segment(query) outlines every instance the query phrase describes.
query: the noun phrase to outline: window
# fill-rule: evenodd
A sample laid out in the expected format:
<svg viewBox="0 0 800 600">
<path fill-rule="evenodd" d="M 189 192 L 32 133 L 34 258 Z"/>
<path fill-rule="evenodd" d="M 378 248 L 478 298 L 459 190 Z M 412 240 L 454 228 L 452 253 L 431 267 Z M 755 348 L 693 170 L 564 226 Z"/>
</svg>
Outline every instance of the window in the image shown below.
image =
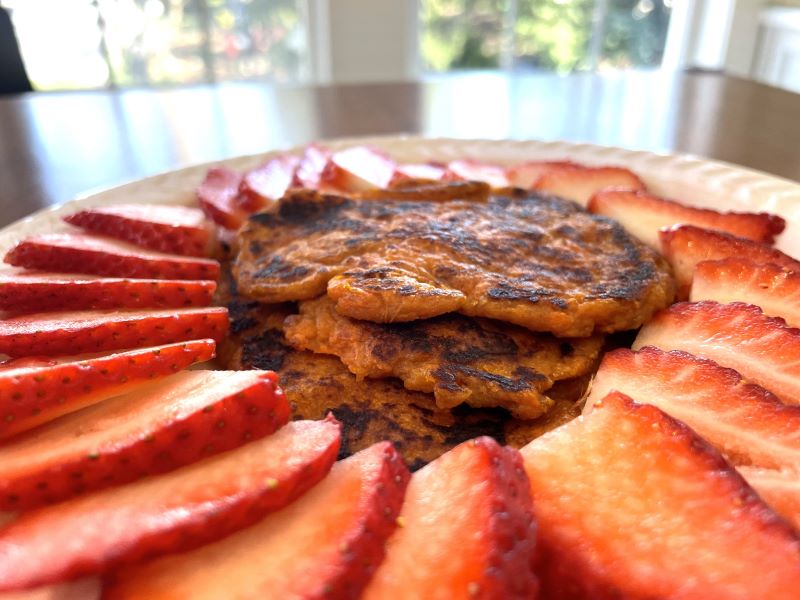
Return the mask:
<svg viewBox="0 0 800 600">
<path fill-rule="evenodd" d="M 420 29 L 421 56 L 424 69 L 431 71 L 492 68 L 527 70 L 543 69 L 561 71 L 638 67 L 659 67 L 663 55 L 671 11 L 671 0 L 421 0 Z"/>
<path fill-rule="evenodd" d="M 28 73 L 35 88 L 40 90 L 101 87 L 182 84 L 224 80 L 264 79 L 282 82 L 306 81 L 310 76 L 306 0 L 0 0 L 0 4 L 10 9 Z"/>
</svg>

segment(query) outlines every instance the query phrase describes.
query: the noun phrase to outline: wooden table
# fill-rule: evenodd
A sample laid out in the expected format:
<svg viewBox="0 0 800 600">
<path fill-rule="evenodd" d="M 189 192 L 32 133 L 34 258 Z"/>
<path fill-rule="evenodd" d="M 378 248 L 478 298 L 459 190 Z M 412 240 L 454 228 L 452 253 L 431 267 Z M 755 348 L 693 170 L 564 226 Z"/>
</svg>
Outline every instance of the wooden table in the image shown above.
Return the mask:
<svg viewBox="0 0 800 600">
<path fill-rule="evenodd" d="M 247 83 L 172 89 L 110 92 L 46 93 L 0 98 L 0 227 L 43 207 L 68 200 L 77 194 L 191 164 L 304 143 L 313 139 L 360 135 L 413 133 L 431 136 L 560 139 L 651 150 L 687 152 L 732 162 L 800 181 L 800 95 L 717 73 L 631 73 L 603 75 L 531 75 L 510 77 L 490 74 L 443 76 L 412 83 L 278 88 L 263 84 Z"/>
</svg>

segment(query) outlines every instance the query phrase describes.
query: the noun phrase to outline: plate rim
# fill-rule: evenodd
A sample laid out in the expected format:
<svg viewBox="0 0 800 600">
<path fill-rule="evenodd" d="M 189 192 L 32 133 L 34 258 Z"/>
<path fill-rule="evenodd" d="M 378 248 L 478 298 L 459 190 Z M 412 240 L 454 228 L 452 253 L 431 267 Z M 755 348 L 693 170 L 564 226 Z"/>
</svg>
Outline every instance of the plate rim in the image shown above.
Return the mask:
<svg viewBox="0 0 800 600">
<path fill-rule="evenodd" d="M 800 237 L 800 183 L 751 168 L 689 153 L 663 152 L 564 140 L 429 137 L 413 133 L 371 136 L 337 137 L 314 141 L 335 150 L 356 145 L 370 145 L 386 150 L 391 154 L 416 153 L 421 161 L 444 154 L 446 158 L 479 158 L 500 164 L 568 157 L 587 164 L 623 166 L 640 175 L 657 194 L 664 195 L 664 190 L 685 187 L 684 193 L 669 194 L 689 203 L 726 210 L 762 210 L 781 214 Z M 151 203 L 188 204 L 194 200 L 194 190 L 206 169 L 217 166 L 245 169 L 282 153 L 301 153 L 307 144 L 303 144 L 197 163 L 85 191 L 68 200 L 38 210 L 0 229 L 0 250 L 5 251 L 24 235 L 61 228 L 60 216 L 73 209 L 121 202 L 139 204 Z M 781 247 L 800 257 L 800 240 L 789 248 Z M 724 195 L 730 204 L 717 200 Z M 161 188 L 162 194 L 152 194 Z"/>
</svg>

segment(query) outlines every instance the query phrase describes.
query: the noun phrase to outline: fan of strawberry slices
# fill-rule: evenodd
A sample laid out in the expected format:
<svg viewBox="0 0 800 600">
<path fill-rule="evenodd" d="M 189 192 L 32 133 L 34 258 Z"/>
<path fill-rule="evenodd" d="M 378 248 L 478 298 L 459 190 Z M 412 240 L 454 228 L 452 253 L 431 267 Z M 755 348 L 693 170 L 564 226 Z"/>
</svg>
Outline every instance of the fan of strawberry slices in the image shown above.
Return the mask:
<svg viewBox="0 0 800 600">
<path fill-rule="evenodd" d="M 468 160 L 402 165 L 376 149 L 361 146 L 335 152 L 313 143 L 301 155 L 283 154 L 248 172 L 212 167 L 196 191 L 200 208 L 138 205 L 91 208 L 67 216 L 70 232 L 35 235 L 18 243 L 4 258 L 12 267 L 0 274 L 0 353 L 10 357 L 0 365 L 0 512 L 0 597 L 26 590 L 60 589 L 81 577 L 99 576 L 104 598 L 306 598 L 429 599 L 796 598 L 800 583 L 800 331 L 800 263 L 772 247 L 785 222 L 774 215 L 709 211 L 651 195 L 637 176 L 623 167 L 587 167 L 568 160 L 528 162 L 508 167 Z M 673 265 L 683 301 L 663 311 L 642 328 L 633 346 L 606 353 L 592 386 L 582 416 L 516 451 L 485 437 L 467 441 L 411 475 L 394 447 L 385 441 L 337 462 L 341 433 L 336 419 L 290 422 L 290 406 L 271 371 L 186 370 L 211 359 L 228 326 L 226 310 L 211 306 L 220 266 L 213 256 L 218 239 L 228 239 L 251 213 L 268 208 L 291 188 L 305 187 L 369 198 L 388 188 L 411 198 L 436 182 L 465 182 L 456 189 L 479 202 L 491 189 L 522 187 L 565 197 L 622 223 L 630 232 L 663 253 Z"/>
</svg>

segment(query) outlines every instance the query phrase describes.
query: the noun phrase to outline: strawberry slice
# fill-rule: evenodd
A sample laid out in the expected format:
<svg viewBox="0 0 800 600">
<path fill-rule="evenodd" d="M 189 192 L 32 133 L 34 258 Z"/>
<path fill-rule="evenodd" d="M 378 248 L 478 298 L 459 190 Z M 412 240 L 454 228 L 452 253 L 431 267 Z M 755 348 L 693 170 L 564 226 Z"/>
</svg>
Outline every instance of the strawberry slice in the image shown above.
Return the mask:
<svg viewBox="0 0 800 600">
<path fill-rule="evenodd" d="M 391 181 L 388 187 L 404 186 L 408 181 L 425 182 L 437 182 L 443 179 L 447 170 L 447 166 L 439 163 L 407 163 L 397 165 Z"/>
<path fill-rule="evenodd" d="M 161 346 L 44 366 L 29 366 L 13 365 L 0 371 L 0 440 L 9 437 L 66 414 L 149 383 L 154 379 L 173 374 L 195 363 L 209 360 L 215 356 L 215 342 L 211 340 L 195 340 L 188 342 Z"/>
<path fill-rule="evenodd" d="M 198 370 L 179 373 L 146 387 L 69 414 L 0 446 L 0 510 L 21 510 L 61 501 L 85 492 L 129 482 L 143 476 L 166 472 L 213 454 L 238 447 L 250 439 L 257 439 L 273 432 L 289 420 L 289 407 L 284 395 L 277 387 L 277 375 L 264 371 L 216 371 Z"/>
<path fill-rule="evenodd" d="M 312 143 L 306 146 L 304 153 L 297 168 L 296 176 L 300 186 L 310 189 L 319 189 L 321 181 L 322 174 L 332 154 L 330 150 L 317 144 Z"/>
<path fill-rule="evenodd" d="M 199 257 L 212 255 L 213 249 L 213 227 L 199 208 L 179 206 L 141 204 L 143 205 L 118 205 L 91 208 L 62 217 L 66 222 L 89 231 L 129 242 L 139 246 L 163 252 Z"/>
<path fill-rule="evenodd" d="M 800 271 L 793 272 L 772 264 L 758 265 L 747 259 L 739 258 L 730 258 L 718 261 L 706 261 L 698 263 L 695 269 L 691 287 L 690 301 L 712 300 L 722 303 L 745 302 L 757 305 L 768 315 L 784 318 L 792 327 L 800 327 Z"/>
<path fill-rule="evenodd" d="M 100 573 L 112 568 L 175 552 L 184 552 L 224 537 L 259 521 L 267 515 L 288 505 L 320 481 L 332 467 L 339 449 L 340 425 L 333 419 L 323 421 L 301 421 L 288 424 L 273 435 L 169 473 L 73 499 L 57 505 L 23 513 L 17 520 L 0 529 L 0 591 L 25 589 Z"/>
<path fill-rule="evenodd" d="M 800 478 L 796 470 L 776 470 L 742 466 L 737 469 L 745 479 L 772 508 L 800 532 Z"/>
<path fill-rule="evenodd" d="M 299 187 L 300 183 L 296 175 L 297 170 L 300 163 L 300 158 L 296 156 L 285 154 L 272 159 L 260 166 L 246 173 L 241 182 L 237 203 L 244 210 L 250 214 L 266 207 L 283 196 L 291 187 Z"/>
<path fill-rule="evenodd" d="M 679 298 L 688 298 L 695 266 L 701 262 L 711 260 L 720 260 L 729 258 L 744 257 L 757 264 L 774 264 L 790 271 L 800 271 L 800 262 L 772 247 L 723 232 L 706 229 L 690 225 L 679 225 L 659 232 L 662 253 L 672 265 L 679 288 Z"/>
<path fill-rule="evenodd" d="M 223 340 L 228 328 L 227 309 L 219 307 L 165 310 L 135 310 L 85 311 L 50 313 L 38 313 L 0 320 L 0 352 L 13 357 L 31 355 L 55 356 L 133 348 L 199 339 L 210 338 L 218 342 Z"/>
<path fill-rule="evenodd" d="M 160 308 L 203 307 L 211 304 L 217 283 L 209 281 L 103 278 L 93 276 L 45 273 L 20 269 L 0 273 L 0 309 L 16 314 L 57 310 L 75 310 L 125 308 Z"/>
<path fill-rule="evenodd" d="M 610 217 L 620 222 L 628 231 L 653 248 L 660 249 L 659 230 L 676 224 L 689 224 L 710 229 L 723 231 L 758 242 L 772 244 L 776 236 L 785 229 L 785 220 L 778 216 L 765 213 L 751 213 L 721 212 L 687 206 L 676 201 L 663 198 L 640 191 L 606 190 L 593 195 L 588 204 L 588 211 Z"/>
<path fill-rule="evenodd" d="M 800 538 L 783 520 L 776 516 L 725 460 L 693 431 L 653 406 L 635 404 L 623 394 L 613 393 L 596 404 L 593 411 L 537 439 L 521 450 L 531 483 L 534 511 L 539 524 L 538 553 L 542 597 L 563 599 L 662 598 L 795 598 L 800 585 Z M 753 577 L 753 564 L 770 565 Z"/>
<path fill-rule="evenodd" d="M 506 170 L 506 177 L 508 178 L 510 185 L 526 189 L 532 189 L 538 180 L 546 173 L 553 171 L 565 169 L 584 168 L 582 165 L 568 160 L 560 161 L 530 161 L 512 166 Z"/>
<path fill-rule="evenodd" d="M 32 236 L 20 242 L 5 255 L 4 262 L 16 266 L 60 273 L 76 273 L 118 277 L 193 280 L 217 280 L 221 269 L 217 260 L 168 254 L 145 249 L 109 238 L 87 234 L 57 233 Z"/>
<path fill-rule="evenodd" d="M 536 544 L 536 526 L 533 516 L 528 482 L 519 452 L 512 448 L 502 447 L 491 438 L 481 437 L 461 444 L 415 473 L 409 484 L 399 520 L 402 525 L 389 539 L 386 556 L 363 595 L 364 600 L 379 600 L 389 598 L 535 598 L 538 586 L 531 559 Z"/>
<path fill-rule="evenodd" d="M 328 186 L 344 192 L 358 192 L 378 188 L 388 188 L 395 171 L 396 165 L 388 156 L 376 149 L 364 146 L 357 146 L 334 153 L 328 161 L 320 177 L 320 186 Z"/>
<path fill-rule="evenodd" d="M 710 360 L 702 359 L 681 351 L 665 352 L 653 347 L 644 347 L 638 353 L 622 348 L 605 355 L 593 381 L 591 391 L 585 406 L 585 413 L 591 410 L 594 404 L 613 390 L 621 392 L 638 402 L 655 405 L 671 416 L 684 422 L 724 454 L 731 463 L 773 468 L 800 465 L 800 407 L 785 405 L 773 394 L 759 386 L 745 383 L 737 371 L 722 367 Z"/>
<path fill-rule="evenodd" d="M 534 184 L 533 189 L 571 200 L 585 206 L 593 195 L 603 190 L 610 189 L 633 190 L 646 190 L 645 186 L 639 177 L 627 169 L 607 166 L 605 167 L 590 167 L 558 168 L 545 171 Z"/>
<path fill-rule="evenodd" d="M 357 598 L 383 558 L 385 541 L 394 530 L 409 475 L 401 459 L 390 443 L 382 441 L 336 464 L 326 478 L 293 504 L 267 517 L 254 526 L 192 552 L 166 557 L 125 570 L 112 577 L 104 592 L 104 599 L 229 598 L 259 597 L 282 598 Z"/>
<path fill-rule="evenodd" d="M 443 178 L 451 181 L 468 180 L 481 181 L 487 183 L 494 188 L 500 188 L 509 186 L 509 180 L 506 175 L 505 169 L 501 167 L 472 160 L 458 160 L 448 163 L 446 172 Z"/>
<path fill-rule="evenodd" d="M 196 196 L 203 212 L 216 223 L 226 229 L 237 230 L 249 215 L 237 202 L 242 181 L 242 175 L 237 171 L 224 167 L 213 167 L 208 170 L 203 181 L 196 190 Z"/>
<path fill-rule="evenodd" d="M 800 405 L 800 330 L 788 327 L 783 319 L 768 317 L 756 306 L 741 303 L 721 304 L 711 301 L 695 303 L 679 303 L 657 313 L 640 331 L 633 345 L 634 351 L 649 345 L 665 350 L 680 350 L 715 361 L 720 365 L 734 369 L 743 375 L 746 379 L 767 389 L 779 397 L 785 404 Z"/>
</svg>

